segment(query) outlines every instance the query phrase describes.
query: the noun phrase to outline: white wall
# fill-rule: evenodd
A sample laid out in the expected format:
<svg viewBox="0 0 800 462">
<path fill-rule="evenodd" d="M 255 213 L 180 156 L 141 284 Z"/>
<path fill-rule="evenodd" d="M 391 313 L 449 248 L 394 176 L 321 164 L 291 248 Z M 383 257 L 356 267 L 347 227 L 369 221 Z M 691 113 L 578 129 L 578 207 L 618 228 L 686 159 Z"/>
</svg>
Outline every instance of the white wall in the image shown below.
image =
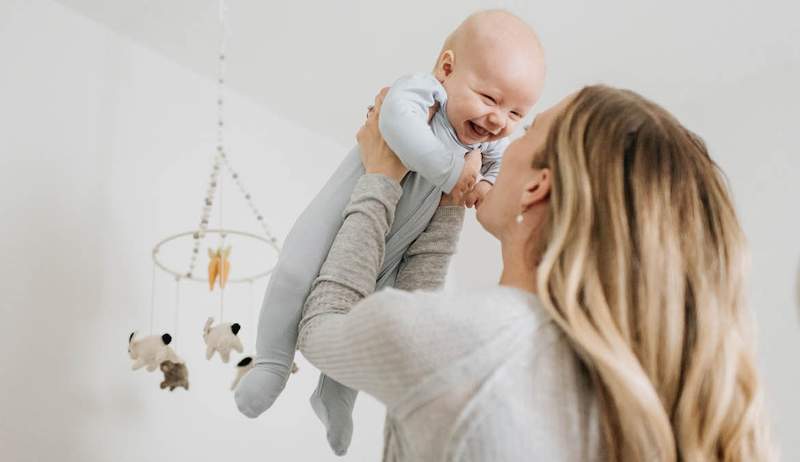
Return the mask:
<svg viewBox="0 0 800 462">
<path fill-rule="evenodd" d="M 203 360 L 200 329 L 206 316 L 217 314 L 216 302 L 200 287 L 183 287 L 179 348 L 189 362 L 192 391 L 168 393 L 157 389 L 158 375 L 130 371 L 124 343 L 131 329 L 148 330 L 151 268 L 149 252 L 158 238 L 196 226 L 214 143 L 214 84 L 49 0 L 0 1 L 0 143 L 0 229 L 5 257 L 0 269 L 0 312 L 6 315 L 0 331 L 6 347 L 0 352 L 0 453 L 14 460 L 56 459 L 73 461 L 234 458 L 238 460 L 334 460 L 306 400 L 316 382 L 316 372 L 305 362 L 273 409 L 254 422 L 239 416 L 226 389 L 232 376 L 229 366 Z M 800 35 L 787 2 L 695 2 L 691 5 L 614 2 L 507 2 L 538 28 L 548 52 L 549 74 L 542 109 L 585 83 L 603 82 L 632 88 L 659 102 L 705 138 L 731 182 L 740 215 L 752 248 L 751 302 L 760 330 L 759 353 L 774 430 L 785 460 L 800 460 L 800 441 L 794 436 L 800 421 L 798 350 L 800 199 L 797 112 L 800 102 Z M 231 158 L 280 237 L 347 149 L 234 94 L 229 105 Z M 500 266 L 496 244 L 469 218 L 450 280 L 457 287 L 488 286 L 496 281 Z M 357 409 L 356 428 L 351 452 L 344 460 L 377 460 L 380 452 L 382 408 L 362 393 Z M 157 283 L 157 326 L 173 330 L 174 285 L 160 273 Z M 247 289 L 225 294 L 230 315 L 249 319 Z M 251 228 L 250 217 L 226 198 L 227 220 Z M 409 60 L 385 64 L 387 75 L 407 66 Z M 427 53 L 411 66 L 415 70 L 429 66 Z M 376 88 L 386 79 L 371 72 Z M 264 284 L 254 290 L 259 299 Z"/>
<path fill-rule="evenodd" d="M 216 85 L 56 4 L 44 1 L 19 1 L 4 5 L 0 15 L 0 54 L 5 57 L 0 78 L 2 142 L 0 168 L 3 263 L 0 267 L 3 347 L 0 353 L 0 458 L 5 461 L 61 461 L 240 460 L 334 460 L 318 422 L 306 400 L 316 385 L 317 372 L 304 362 L 273 409 L 255 422 L 238 414 L 229 388 L 234 366 L 205 360 L 201 332 L 206 316 L 217 316 L 217 302 L 202 285 L 183 283 L 178 352 L 188 360 L 191 390 L 169 393 L 158 388 L 162 373 L 132 372 L 126 350 L 128 333 L 135 329 L 148 332 L 152 267 L 149 253 L 158 239 L 197 226 L 215 145 Z M 328 175 L 347 150 L 235 95 L 228 97 L 230 158 L 278 235 L 283 237 L 297 214 Z M 359 418 L 349 460 L 376 460 L 381 452 L 383 409 L 365 394 L 358 401 Z M 174 282 L 159 271 L 156 286 L 156 330 L 174 332 Z M 241 335 L 252 348 L 252 326 L 247 287 L 234 286 L 226 294 L 226 312 L 244 325 Z M 226 224 L 258 232 L 254 219 L 239 206 L 230 184 L 225 187 Z M 256 304 L 265 290 L 263 283 L 255 287 Z"/>
</svg>

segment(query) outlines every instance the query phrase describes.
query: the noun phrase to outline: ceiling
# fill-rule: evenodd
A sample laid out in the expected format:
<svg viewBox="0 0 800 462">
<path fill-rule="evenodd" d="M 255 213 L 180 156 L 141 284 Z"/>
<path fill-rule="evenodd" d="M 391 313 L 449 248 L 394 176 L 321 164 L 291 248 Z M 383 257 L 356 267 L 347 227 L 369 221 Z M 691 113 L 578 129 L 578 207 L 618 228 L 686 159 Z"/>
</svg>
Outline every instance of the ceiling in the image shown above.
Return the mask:
<svg viewBox="0 0 800 462">
<path fill-rule="evenodd" d="M 680 1 L 654 2 L 570 0 L 566 1 L 489 1 L 467 0 L 428 1 L 413 0 L 397 1 L 280 1 L 228 0 L 227 82 L 231 88 L 282 115 L 349 147 L 368 103 L 380 87 L 405 73 L 430 70 L 444 36 L 468 14 L 480 8 L 507 7 L 538 29 L 546 48 L 549 71 L 543 104 L 583 84 L 601 81 L 657 89 L 686 85 L 716 84 L 764 68 L 742 66 L 743 59 L 767 59 L 773 55 L 791 55 L 795 74 L 800 60 L 798 26 L 788 8 L 791 2 Z M 109 27 L 199 73 L 214 79 L 218 68 L 216 60 L 220 30 L 217 0 L 56 0 L 63 5 Z M 745 32 L 755 24 L 768 25 L 767 32 L 752 38 Z"/>
</svg>

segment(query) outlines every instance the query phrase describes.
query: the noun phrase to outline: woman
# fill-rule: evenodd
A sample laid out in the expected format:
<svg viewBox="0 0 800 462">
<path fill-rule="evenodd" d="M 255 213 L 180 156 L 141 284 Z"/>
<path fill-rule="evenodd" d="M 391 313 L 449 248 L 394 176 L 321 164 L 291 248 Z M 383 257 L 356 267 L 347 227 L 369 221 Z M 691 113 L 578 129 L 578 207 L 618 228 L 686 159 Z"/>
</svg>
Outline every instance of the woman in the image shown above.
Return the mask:
<svg viewBox="0 0 800 462">
<path fill-rule="evenodd" d="M 502 243 L 503 268 L 499 288 L 451 295 L 391 290 L 372 295 L 376 273 L 382 263 L 384 234 L 389 229 L 405 169 L 384 144 L 377 129 L 380 99 L 358 136 L 366 172 L 354 192 L 341 229 L 306 304 L 298 345 L 306 358 L 335 380 L 371 394 L 387 405 L 386 460 L 513 460 L 750 461 L 771 459 L 743 291 L 744 239 L 720 171 L 709 157 L 701 141 L 658 106 L 631 92 L 599 86 L 586 88 L 539 115 L 527 133 L 508 148 L 496 185 L 478 209 L 478 221 Z M 463 208 L 451 205 L 446 197 L 426 231 L 417 239 L 398 277 L 398 287 L 440 287 L 463 219 Z"/>
</svg>

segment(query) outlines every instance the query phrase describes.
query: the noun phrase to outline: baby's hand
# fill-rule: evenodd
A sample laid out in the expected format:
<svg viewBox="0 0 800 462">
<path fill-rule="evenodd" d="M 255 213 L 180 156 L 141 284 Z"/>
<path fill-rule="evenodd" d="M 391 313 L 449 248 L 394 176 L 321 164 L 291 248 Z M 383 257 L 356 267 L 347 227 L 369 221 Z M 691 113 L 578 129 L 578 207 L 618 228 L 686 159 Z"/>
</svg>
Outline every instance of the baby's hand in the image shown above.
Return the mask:
<svg viewBox="0 0 800 462">
<path fill-rule="evenodd" d="M 459 196 L 463 196 L 472 190 L 480 177 L 480 171 L 482 164 L 482 153 L 478 150 L 472 150 L 465 157 L 465 163 L 460 178 L 453 189 L 452 194 Z"/>
<path fill-rule="evenodd" d="M 484 199 L 486 194 L 493 188 L 492 184 L 485 180 L 483 180 L 478 182 L 472 190 L 465 197 L 465 205 L 470 208 L 474 207 L 478 208 Z"/>
</svg>

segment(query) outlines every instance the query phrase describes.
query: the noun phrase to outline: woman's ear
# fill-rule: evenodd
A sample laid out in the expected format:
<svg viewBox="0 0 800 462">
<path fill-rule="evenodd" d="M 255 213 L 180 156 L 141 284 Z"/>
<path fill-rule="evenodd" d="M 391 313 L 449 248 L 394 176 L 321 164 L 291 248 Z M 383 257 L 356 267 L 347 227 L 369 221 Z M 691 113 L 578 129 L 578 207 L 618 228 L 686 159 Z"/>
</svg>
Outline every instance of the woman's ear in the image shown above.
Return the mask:
<svg viewBox="0 0 800 462">
<path fill-rule="evenodd" d="M 537 171 L 533 178 L 528 181 L 521 198 L 521 210 L 524 212 L 548 199 L 551 187 L 551 174 L 549 168 L 545 168 Z"/>
<path fill-rule="evenodd" d="M 455 59 L 454 52 L 448 49 L 442 52 L 436 65 L 436 69 L 434 71 L 434 75 L 436 79 L 440 82 L 442 82 L 453 72 Z"/>
</svg>

